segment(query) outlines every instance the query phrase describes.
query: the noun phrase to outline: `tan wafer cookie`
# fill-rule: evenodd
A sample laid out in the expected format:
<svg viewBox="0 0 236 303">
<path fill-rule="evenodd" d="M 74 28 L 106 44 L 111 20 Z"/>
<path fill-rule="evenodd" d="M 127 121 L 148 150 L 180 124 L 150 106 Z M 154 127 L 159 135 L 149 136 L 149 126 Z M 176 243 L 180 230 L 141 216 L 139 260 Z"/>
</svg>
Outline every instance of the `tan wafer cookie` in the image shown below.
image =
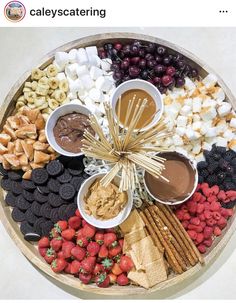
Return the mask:
<svg viewBox="0 0 236 303">
<path fill-rule="evenodd" d="M 145 225 L 138 212 L 135 208 L 124 222 L 119 225 L 123 233 L 128 233 L 144 227 Z"/>
<path fill-rule="evenodd" d="M 149 288 L 149 283 L 146 273 L 145 273 L 141 271 L 142 272 L 134 271 L 130 271 L 128 274 L 128 278 L 135 283 L 147 289 Z"/>
<path fill-rule="evenodd" d="M 145 265 L 145 269 L 146 273 L 149 283 L 149 287 L 151 287 L 167 279 L 167 274 L 166 269 L 164 263 L 162 259 L 159 259 L 151 263 Z"/>
</svg>

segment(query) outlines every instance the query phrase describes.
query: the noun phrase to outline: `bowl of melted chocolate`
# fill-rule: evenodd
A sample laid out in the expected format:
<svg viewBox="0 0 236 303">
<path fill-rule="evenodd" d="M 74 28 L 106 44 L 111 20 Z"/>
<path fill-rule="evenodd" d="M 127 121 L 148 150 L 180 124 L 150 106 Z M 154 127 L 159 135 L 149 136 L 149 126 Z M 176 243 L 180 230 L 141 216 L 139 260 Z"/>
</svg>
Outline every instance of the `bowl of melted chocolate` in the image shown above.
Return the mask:
<svg viewBox="0 0 236 303">
<path fill-rule="evenodd" d="M 88 118 L 91 113 L 86 107 L 81 105 L 75 104 L 67 104 L 58 108 L 52 112 L 47 121 L 45 129 L 46 136 L 48 141 L 52 148 L 60 154 L 68 156 L 79 156 L 83 154 L 81 151 L 82 145 L 83 135 L 86 129 L 88 131 L 94 136 L 94 132 L 91 126 Z"/>
<path fill-rule="evenodd" d="M 184 155 L 180 153 L 174 152 L 162 152 L 157 155 L 166 159 L 164 164 L 165 168 L 162 173 L 162 176 L 168 180 L 168 182 L 161 178 L 157 178 L 145 171 L 144 176 L 144 184 L 147 191 L 152 198 L 161 203 L 165 204 L 174 205 L 182 203 L 189 199 L 195 191 L 198 183 L 198 174 L 197 169 L 195 165 L 189 158 Z"/>
</svg>

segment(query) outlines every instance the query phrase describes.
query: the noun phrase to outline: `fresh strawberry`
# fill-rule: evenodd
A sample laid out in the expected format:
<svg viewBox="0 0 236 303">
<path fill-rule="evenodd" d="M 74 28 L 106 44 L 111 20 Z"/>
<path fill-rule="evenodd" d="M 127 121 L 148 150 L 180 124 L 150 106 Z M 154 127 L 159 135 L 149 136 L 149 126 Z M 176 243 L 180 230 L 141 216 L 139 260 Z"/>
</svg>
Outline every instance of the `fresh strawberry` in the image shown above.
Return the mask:
<svg viewBox="0 0 236 303">
<path fill-rule="evenodd" d="M 63 231 L 62 232 L 61 234 L 64 239 L 69 241 L 73 239 L 75 235 L 75 230 L 71 228 L 69 228 Z"/>
<path fill-rule="evenodd" d="M 121 286 L 124 286 L 129 284 L 129 281 L 127 277 L 123 272 L 122 274 L 117 277 L 117 284 Z"/>
<path fill-rule="evenodd" d="M 104 266 L 101 264 L 97 263 L 95 266 L 93 273 L 95 275 L 97 275 L 105 271 Z"/>
<path fill-rule="evenodd" d="M 51 264 L 53 260 L 57 258 L 57 255 L 55 251 L 51 248 L 47 249 L 47 251 L 44 257 L 45 261 L 49 264 Z"/>
<path fill-rule="evenodd" d="M 50 242 L 48 237 L 42 237 L 38 242 L 38 247 L 41 248 L 48 248 L 50 246 Z"/>
<path fill-rule="evenodd" d="M 103 240 L 104 238 L 104 233 L 99 231 L 95 234 L 95 241 L 100 245 L 101 245 L 105 242 Z"/>
<path fill-rule="evenodd" d="M 86 223 L 83 228 L 83 235 L 87 238 L 91 238 L 95 235 L 96 231 L 96 228 L 93 226 L 87 223 Z"/>
<path fill-rule="evenodd" d="M 118 263 L 114 263 L 113 267 L 112 268 L 112 273 L 116 275 L 117 276 L 121 274 L 123 272 L 120 267 Z"/>
<path fill-rule="evenodd" d="M 100 249 L 100 245 L 96 242 L 92 242 L 94 241 L 90 242 L 89 243 L 87 247 L 87 252 L 88 252 L 90 256 L 95 256 L 99 253 Z"/>
<path fill-rule="evenodd" d="M 85 249 L 80 247 L 81 246 L 77 246 L 73 247 L 71 251 L 71 255 L 76 259 L 80 261 L 83 260 L 86 254 L 86 250 Z"/>
<path fill-rule="evenodd" d="M 101 274 L 97 276 L 96 275 L 95 281 L 97 286 L 103 288 L 104 288 L 108 287 L 110 283 L 110 279 L 108 275 L 105 273 L 103 273 Z"/>
<path fill-rule="evenodd" d="M 51 263 L 51 267 L 54 272 L 59 273 L 57 272 L 62 272 L 66 266 L 67 264 L 67 262 L 63 259 L 56 259 Z"/>
<path fill-rule="evenodd" d="M 76 216 L 72 216 L 74 217 L 69 218 L 68 223 L 70 227 L 76 230 L 81 226 L 81 218 Z"/>
<path fill-rule="evenodd" d="M 120 265 L 121 270 L 125 272 L 129 272 L 134 266 L 133 262 L 130 257 L 126 256 L 122 256 L 120 260 L 119 267 Z"/>
<path fill-rule="evenodd" d="M 109 272 L 112 268 L 114 263 L 113 260 L 109 259 L 110 258 L 106 258 L 102 261 L 102 265 L 104 266 L 106 272 Z"/>
<path fill-rule="evenodd" d="M 108 255 L 108 251 L 107 247 L 103 244 L 100 248 L 100 250 L 98 254 L 99 257 L 102 258 L 106 258 Z"/>
<path fill-rule="evenodd" d="M 118 255 L 121 251 L 122 250 L 120 245 L 118 245 L 109 249 L 109 257 L 114 257 Z"/>
<path fill-rule="evenodd" d="M 117 237 L 115 233 L 107 233 L 105 234 L 104 235 L 104 243 L 106 247 L 108 247 L 114 242 L 117 240 Z"/>
<path fill-rule="evenodd" d="M 89 223 L 83 219 L 82 220 L 82 225 L 83 227 L 87 224 Z"/>
<path fill-rule="evenodd" d="M 115 233 L 116 232 L 115 228 L 109 228 L 105 230 L 107 231 L 105 232 L 110 233 Z"/>
<path fill-rule="evenodd" d="M 50 231 L 50 236 L 51 238 L 55 238 L 59 237 L 61 232 L 59 231 L 61 230 L 55 227 L 51 229 L 53 230 Z"/>
<path fill-rule="evenodd" d="M 92 257 L 88 257 L 82 261 L 81 264 L 81 271 L 82 273 L 86 273 L 88 274 L 93 272 L 95 265 L 95 260 L 90 258 L 94 258 Z"/>
<path fill-rule="evenodd" d="M 87 247 L 89 243 L 86 237 L 82 236 L 79 238 L 77 236 L 77 242 L 76 240 L 77 245 L 79 245 L 81 247 Z"/>
<path fill-rule="evenodd" d="M 67 241 L 63 243 L 62 246 L 62 250 L 64 254 L 65 258 L 67 258 L 71 257 L 71 251 L 74 246 L 75 248 L 75 244 L 74 243 L 70 241 Z"/>
<path fill-rule="evenodd" d="M 108 275 L 110 279 L 110 283 L 113 284 L 115 284 L 117 280 L 117 276 L 115 274 L 111 273 L 108 274 Z"/>
<path fill-rule="evenodd" d="M 64 252 L 61 250 L 57 253 L 57 257 L 60 258 L 66 259 L 65 256 Z"/>
<path fill-rule="evenodd" d="M 71 263 L 67 263 L 66 267 L 64 268 L 64 272 L 70 274 L 71 274 Z"/>
<path fill-rule="evenodd" d="M 83 237 L 84 237 L 83 232 L 83 228 L 79 229 L 76 233 L 76 235 L 77 239 L 79 239 Z"/>
<path fill-rule="evenodd" d="M 50 246 L 57 252 L 59 251 L 62 246 L 62 238 L 60 237 L 56 237 L 58 238 L 53 238 L 50 242 Z"/>
<path fill-rule="evenodd" d="M 90 274 L 80 273 L 79 276 L 80 281 L 84 284 L 89 284 L 92 278 L 92 275 Z"/>
<path fill-rule="evenodd" d="M 120 247 L 121 245 L 121 249 L 122 247 L 123 249 L 124 239 L 120 239 L 118 240 Z"/>
<path fill-rule="evenodd" d="M 58 231 L 59 232 L 61 233 L 62 231 L 66 230 L 68 226 L 67 221 L 58 221 L 54 226 Z"/>
<path fill-rule="evenodd" d="M 71 270 L 70 268 L 71 274 L 75 274 L 79 273 L 80 269 L 80 262 L 76 260 L 73 260 L 71 263 Z"/>
<path fill-rule="evenodd" d="M 75 215 L 81 218 L 82 218 L 82 217 L 78 209 L 77 209 L 75 213 Z"/>
<path fill-rule="evenodd" d="M 44 257 L 46 254 L 48 248 L 46 247 L 38 247 L 38 250 L 41 256 Z"/>
</svg>

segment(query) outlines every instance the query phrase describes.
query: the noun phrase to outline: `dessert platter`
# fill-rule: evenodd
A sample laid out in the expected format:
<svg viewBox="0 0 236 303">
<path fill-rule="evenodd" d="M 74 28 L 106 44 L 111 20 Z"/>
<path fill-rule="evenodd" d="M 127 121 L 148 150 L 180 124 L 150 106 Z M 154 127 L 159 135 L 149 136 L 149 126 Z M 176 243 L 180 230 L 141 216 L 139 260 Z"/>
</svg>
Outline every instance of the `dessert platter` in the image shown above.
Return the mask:
<svg viewBox="0 0 236 303">
<path fill-rule="evenodd" d="M 219 76 L 191 53 L 169 42 L 149 36 L 129 33 L 110 33 L 87 37 L 68 43 L 51 52 L 29 71 L 12 87 L 1 108 L 0 149 L 1 196 L 0 217 L 7 231 L 23 254 L 38 268 L 60 282 L 79 290 L 108 295 L 120 295 L 145 294 L 177 285 L 205 269 L 225 246 L 235 230 L 236 180 L 236 125 L 235 98 Z"/>
</svg>

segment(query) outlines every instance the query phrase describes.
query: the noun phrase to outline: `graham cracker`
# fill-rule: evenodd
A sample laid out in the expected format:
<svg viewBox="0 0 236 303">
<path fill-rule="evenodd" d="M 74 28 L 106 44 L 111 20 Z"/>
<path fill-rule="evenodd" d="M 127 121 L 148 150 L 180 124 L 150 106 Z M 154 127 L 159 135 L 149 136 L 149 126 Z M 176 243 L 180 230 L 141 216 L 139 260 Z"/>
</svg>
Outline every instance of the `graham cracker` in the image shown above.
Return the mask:
<svg viewBox="0 0 236 303">
<path fill-rule="evenodd" d="M 124 222 L 119 225 L 121 229 L 124 234 L 131 232 L 144 227 L 145 225 L 137 210 L 135 209 L 134 209 L 129 216 Z"/>
<path fill-rule="evenodd" d="M 147 289 L 149 288 L 149 283 L 146 273 L 145 273 L 142 271 L 131 271 L 129 272 L 127 277 L 132 281 L 141 286 Z"/>
<path fill-rule="evenodd" d="M 133 243 L 131 246 L 133 251 L 135 252 L 138 261 L 141 265 L 143 262 L 143 258 L 147 259 L 143 256 L 147 253 L 148 250 L 152 250 L 154 246 L 153 242 L 150 236 L 146 236 L 146 237 L 137 242 Z M 149 263 L 153 261 L 151 260 L 150 260 Z"/>
<path fill-rule="evenodd" d="M 137 242 L 142 239 L 146 237 L 146 234 L 144 229 L 142 228 L 140 228 L 136 230 L 128 233 L 124 235 L 124 238 L 128 246 L 130 246 L 134 243 Z"/>
<path fill-rule="evenodd" d="M 163 262 L 162 258 L 159 259 L 151 263 L 145 265 L 145 269 L 146 273 L 149 283 L 149 287 L 151 287 L 167 279 L 167 274 L 164 262 Z"/>
</svg>

